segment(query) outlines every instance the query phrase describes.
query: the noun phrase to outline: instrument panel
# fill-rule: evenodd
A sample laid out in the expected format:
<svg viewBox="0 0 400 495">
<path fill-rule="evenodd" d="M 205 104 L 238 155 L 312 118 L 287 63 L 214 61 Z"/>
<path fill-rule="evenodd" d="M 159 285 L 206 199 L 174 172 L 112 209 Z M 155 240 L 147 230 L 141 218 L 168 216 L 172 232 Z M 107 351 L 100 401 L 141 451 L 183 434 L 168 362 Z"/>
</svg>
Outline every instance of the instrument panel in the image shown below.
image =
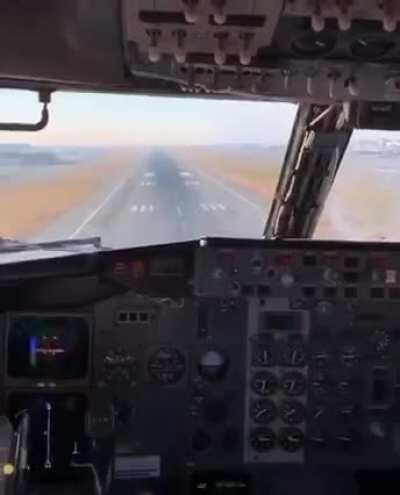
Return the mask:
<svg viewBox="0 0 400 495">
<path fill-rule="evenodd" d="M 397 418 L 399 382 L 400 329 L 398 323 L 398 301 L 400 296 L 399 257 L 395 251 L 368 250 L 364 244 L 360 250 L 346 250 L 346 246 L 323 244 L 304 243 L 301 249 L 289 242 L 285 249 L 258 250 L 245 247 L 237 250 L 223 249 L 204 249 L 199 252 L 196 288 L 198 292 L 244 297 L 247 302 L 247 353 L 246 374 L 247 382 L 245 406 L 246 410 L 244 460 L 251 463 L 297 462 L 375 467 L 379 465 L 396 464 L 399 455 L 397 441 L 399 426 Z"/>
<path fill-rule="evenodd" d="M 187 480 L 199 479 L 199 473 L 226 473 L 235 473 L 235 482 L 245 488 L 250 478 L 257 494 L 264 491 L 267 476 L 271 490 L 291 491 L 297 482 L 330 484 L 346 493 L 339 471 L 346 477 L 359 470 L 383 471 L 400 467 L 400 248 L 394 244 L 368 244 L 301 241 L 258 241 L 206 239 L 179 246 L 171 258 L 171 247 L 108 252 L 93 269 L 100 283 L 110 282 L 123 289 L 65 312 L 58 301 L 52 311 L 33 311 L 33 300 L 27 296 L 25 310 L 12 308 L 1 322 L 4 358 L 2 404 L 4 412 L 41 394 L 70 394 L 85 398 L 87 404 L 85 434 L 93 439 L 115 438 L 115 483 L 131 480 L 139 483 L 181 477 Z M 75 279 L 94 290 L 92 275 Z M 52 297 L 58 292 L 51 277 Z M 45 284 L 40 293 L 46 298 Z"/>
</svg>

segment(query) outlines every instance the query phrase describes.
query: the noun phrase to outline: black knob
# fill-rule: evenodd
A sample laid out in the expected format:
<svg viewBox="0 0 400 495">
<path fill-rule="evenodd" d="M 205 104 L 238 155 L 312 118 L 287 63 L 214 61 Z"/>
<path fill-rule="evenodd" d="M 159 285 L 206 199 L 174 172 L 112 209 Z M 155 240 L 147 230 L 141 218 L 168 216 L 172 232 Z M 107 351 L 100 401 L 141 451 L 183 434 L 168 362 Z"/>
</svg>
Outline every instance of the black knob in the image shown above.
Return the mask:
<svg viewBox="0 0 400 495">
<path fill-rule="evenodd" d="M 202 430 L 199 430 L 193 435 L 192 440 L 192 447 L 195 451 L 202 452 L 209 449 L 211 445 L 212 441 L 211 436 L 206 432 Z"/>
</svg>

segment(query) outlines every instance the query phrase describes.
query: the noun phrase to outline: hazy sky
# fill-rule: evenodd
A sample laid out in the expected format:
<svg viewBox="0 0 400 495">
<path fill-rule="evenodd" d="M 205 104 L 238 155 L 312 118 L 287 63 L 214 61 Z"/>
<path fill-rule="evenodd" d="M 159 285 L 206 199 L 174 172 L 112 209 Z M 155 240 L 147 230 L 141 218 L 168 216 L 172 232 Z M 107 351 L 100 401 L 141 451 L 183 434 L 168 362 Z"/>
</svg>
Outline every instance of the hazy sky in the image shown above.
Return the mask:
<svg viewBox="0 0 400 495">
<path fill-rule="evenodd" d="M 57 93 L 53 97 L 50 107 L 51 119 L 47 129 L 37 133 L 0 133 L 0 143 L 9 142 L 27 142 L 35 144 L 76 145 L 184 144 L 249 143 L 282 144 L 287 142 L 297 107 L 291 104 L 205 100 L 93 94 Z M 1 121 L 37 121 L 40 110 L 36 94 L 28 92 L 2 90 L 0 94 Z M 388 133 L 363 133 L 365 138 L 384 136 Z"/>
<path fill-rule="evenodd" d="M 208 100 L 89 94 L 60 93 L 54 95 L 50 106 L 51 118 L 48 128 L 38 133 L 0 133 L 0 142 L 30 142 L 40 144 L 123 144 L 191 144 L 239 142 L 246 143 L 282 143 L 287 141 L 296 109 L 295 105 L 251 102 L 237 102 Z M 35 121 L 39 114 L 39 106 L 35 93 L 2 91 L 0 95 L 1 121 Z"/>
</svg>

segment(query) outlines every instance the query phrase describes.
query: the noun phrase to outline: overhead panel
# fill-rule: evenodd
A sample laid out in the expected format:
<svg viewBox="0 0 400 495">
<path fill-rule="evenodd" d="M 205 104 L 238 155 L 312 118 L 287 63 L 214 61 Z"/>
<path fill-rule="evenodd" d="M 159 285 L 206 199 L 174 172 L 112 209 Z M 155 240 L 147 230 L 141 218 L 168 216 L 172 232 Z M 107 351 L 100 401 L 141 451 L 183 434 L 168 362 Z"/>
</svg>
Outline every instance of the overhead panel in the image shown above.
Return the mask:
<svg viewBox="0 0 400 495">
<path fill-rule="evenodd" d="M 177 83 L 180 92 L 222 94 L 240 97 L 323 103 L 358 100 L 387 100 L 396 101 L 400 99 L 400 36 L 398 25 L 400 18 L 400 4 L 391 0 L 295 0 L 277 1 L 193 0 L 167 1 L 125 0 L 123 12 L 126 59 L 130 73 L 137 77 L 166 80 Z"/>
<path fill-rule="evenodd" d="M 196 0 L 176 1 L 160 0 L 151 2 L 145 1 L 125 0 L 124 19 L 126 44 L 128 55 L 129 66 L 133 74 L 151 77 L 156 76 L 180 82 L 189 90 L 194 87 L 208 91 L 234 89 L 248 89 L 250 82 L 256 83 L 261 74 L 259 70 L 253 68 L 255 59 L 260 48 L 270 46 L 283 8 L 283 1 L 266 2 L 262 0 L 256 0 L 244 2 L 239 0 L 227 2 L 223 0 L 195 1 Z"/>
</svg>

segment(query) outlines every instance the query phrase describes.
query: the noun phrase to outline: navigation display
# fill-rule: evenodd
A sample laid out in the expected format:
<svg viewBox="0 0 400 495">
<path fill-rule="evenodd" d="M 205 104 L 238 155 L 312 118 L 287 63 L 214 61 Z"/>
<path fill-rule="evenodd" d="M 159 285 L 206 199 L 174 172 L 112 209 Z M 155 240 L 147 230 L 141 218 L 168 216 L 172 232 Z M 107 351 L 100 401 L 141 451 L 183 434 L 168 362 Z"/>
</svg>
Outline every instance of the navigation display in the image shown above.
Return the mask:
<svg viewBox="0 0 400 495">
<path fill-rule="evenodd" d="M 8 341 L 8 375 L 13 378 L 36 379 L 49 379 L 53 380 L 62 379 L 83 379 L 87 375 L 89 347 L 89 323 L 83 316 L 35 315 L 22 314 L 11 316 L 9 324 Z"/>
</svg>

